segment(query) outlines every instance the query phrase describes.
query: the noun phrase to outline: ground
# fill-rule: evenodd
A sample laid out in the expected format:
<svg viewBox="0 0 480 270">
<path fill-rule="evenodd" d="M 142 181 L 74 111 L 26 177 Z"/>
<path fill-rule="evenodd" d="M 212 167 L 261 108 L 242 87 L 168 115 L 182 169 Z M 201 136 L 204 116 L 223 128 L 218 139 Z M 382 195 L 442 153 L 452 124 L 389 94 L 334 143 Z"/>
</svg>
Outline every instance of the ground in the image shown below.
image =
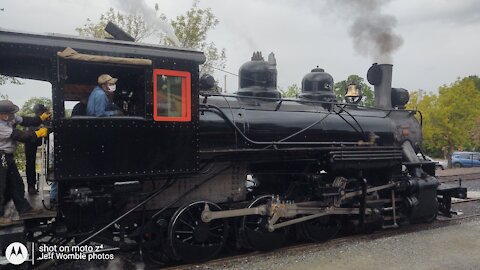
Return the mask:
<svg viewBox="0 0 480 270">
<path fill-rule="evenodd" d="M 476 200 L 465 203 L 456 203 L 451 207 L 466 218 L 453 221 L 446 218 L 440 218 L 432 224 L 423 224 L 409 225 L 400 229 L 382 230 L 370 235 L 346 236 L 331 240 L 325 243 L 309 243 L 292 246 L 265 253 L 257 252 L 214 260 L 204 264 L 193 264 L 174 267 L 176 269 L 220 269 L 233 270 L 254 269 L 277 270 L 288 269 L 303 270 L 326 269 L 383 269 L 480 269 L 480 201 Z M 115 261 L 90 263 L 82 261 L 74 261 L 56 267 L 55 269 L 146 269 L 160 269 L 159 267 L 149 266 L 131 261 L 128 256 L 116 255 Z M 480 173 L 480 168 L 474 169 L 455 169 L 436 172 L 443 176 L 463 177 L 462 185 L 468 187 L 468 198 L 479 198 L 480 190 L 480 179 L 468 180 L 466 174 Z M 41 195 L 27 196 L 31 203 L 37 207 L 41 207 Z M 8 212 L 12 217 L 16 217 L 16 212 L 11 204 Z M 48 201 L 48 191 L 45 191 L 45 201 Z M 477 217 L 466 217 L 476 213 Z M 459 182 L 449 182 L 454 185 Z"/>
<path fill-rule="evenodd" d="M 183 269 L 226 269 L 237 270 L 258 269 L 271 270 L 294 269 L 298 270 L 329 269 L 353 269 L 357 270 L 394 269 L 479 269 L 480 263 L 480 218 L 461 221 L 454 225 L 443 226 L 432 229 L 425 229 L 378 238 L 374 235 L 357 238 L 346 241 L 333 241 L 322 244 L 313 244 L 292 249 L 279 250 L 265 254 L 259 254 L 245 258 L 233 259 L 226 262 L 213 263 L 186 267 Z"/>
</svg>

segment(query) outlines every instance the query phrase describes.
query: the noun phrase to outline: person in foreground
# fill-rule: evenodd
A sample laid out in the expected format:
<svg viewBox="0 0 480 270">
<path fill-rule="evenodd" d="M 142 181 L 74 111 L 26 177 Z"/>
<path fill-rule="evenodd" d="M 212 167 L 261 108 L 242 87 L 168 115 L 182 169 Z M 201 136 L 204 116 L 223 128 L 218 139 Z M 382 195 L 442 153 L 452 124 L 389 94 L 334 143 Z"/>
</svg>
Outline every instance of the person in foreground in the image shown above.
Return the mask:
<svg viewBox="0 0 480 270">
<path fill-rule="evenodd" d="M 28 187 L 28 192 L 31 196 L 39 193 L 36 187 L 37 179 L 36 166 L 37 148 L 41 145 L 42 141 L 40 140 L 36 140 L 30 141 L 25 142 L 25 155 L 26 165 L 25 169 Z M 48 109 L 42 104 L 35 104 L 33 108 L 35 115 L 39 116 L 48 111 Z M 36 131 L 39 127 L 37 126 L 33 126 L 26 129 L 30 131 Z"/>
<path fill-rule="evenodd" d="M 8 217 L 4 217 L 5 211 L 5 206 L 8 201 L 12 199 L 20 217 L 25 218 L 36 215 L 42 211 L 42 209 L 33 209 L 25 197 L 25 189 L 22 177 L 20 175 L 14 158 L 14 154 L 17 146 L 17 142 L 31 142 L 48 135 L 48 128 L 42 127 L 35 131 L 22 131 L 16 128 L 17 123 L 23 126 L 38 126 L 44 121 L 50 118 L 50 112 L 45 112 L 39 116 L 31 117 L 21 117 L 14 114 L 20 109 L 9 100 L 0 100 L 0 227 L 7 226 L 12 224 L 12 220 Z"/>
</svg>

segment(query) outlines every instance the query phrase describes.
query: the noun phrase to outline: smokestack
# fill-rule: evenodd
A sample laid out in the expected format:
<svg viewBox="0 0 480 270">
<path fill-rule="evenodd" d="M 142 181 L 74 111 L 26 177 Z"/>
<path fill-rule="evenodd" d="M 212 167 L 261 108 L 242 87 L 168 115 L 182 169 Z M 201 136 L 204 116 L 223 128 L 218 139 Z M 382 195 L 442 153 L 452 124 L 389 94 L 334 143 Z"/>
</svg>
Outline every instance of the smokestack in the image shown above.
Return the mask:
<svg viewBox="0 0 480 270">
<path fill-rule="evenodd" d="M 370 84 L 374 85 L 375 99 L 375 107 L 386 109 L 392 109 L 392 101 L 391 103 L 392 89 L 391 87 L 392 83 L 392 72 L 393 64 L 380 64 L 374 63 L 369 69 L 367 73 L 367 79 Z"/>
</svg>

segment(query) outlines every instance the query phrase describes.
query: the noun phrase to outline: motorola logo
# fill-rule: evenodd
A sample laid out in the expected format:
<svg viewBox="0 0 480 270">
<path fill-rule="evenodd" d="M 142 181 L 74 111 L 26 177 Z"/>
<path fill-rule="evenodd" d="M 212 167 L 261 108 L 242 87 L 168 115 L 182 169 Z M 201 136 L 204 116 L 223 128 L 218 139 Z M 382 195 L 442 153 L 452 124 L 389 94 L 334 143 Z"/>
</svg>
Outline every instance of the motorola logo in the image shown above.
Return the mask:
<svg viewBox="0 0 480 270">
<path fill-rule="evenodd" d="M 12 242 L 6 249 L 5 255 L 7 260 L 12 264 L 15 265 L 19 265 L 26 261 L 28 258 L 28 252 L 26 247 L 24 244 L 17 242 Z"/>
</svg>

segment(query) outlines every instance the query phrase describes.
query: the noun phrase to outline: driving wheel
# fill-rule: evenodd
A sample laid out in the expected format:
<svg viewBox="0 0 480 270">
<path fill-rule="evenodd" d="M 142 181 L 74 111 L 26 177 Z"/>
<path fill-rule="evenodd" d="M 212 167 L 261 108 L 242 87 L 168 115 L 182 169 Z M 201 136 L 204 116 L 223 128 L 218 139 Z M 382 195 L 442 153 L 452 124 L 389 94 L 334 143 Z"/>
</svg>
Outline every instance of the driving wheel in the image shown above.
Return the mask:
<svg viewBox="0 0 480 270">
<path fill-rule="evenodd" d="M 268 216 L 256 215 L 248 215 L 250 216 L 245 216 L 241 219 L 240 232 L 240 236 L 242 240 L 242 244 L 247 248 L 255 250 L 265 251 L 275 249 L 282 246 L 287 238 L 288 232 L 288 228 L 286 227 L 278 229 L 270 233 L 267 228 L 268 222 Z M 251 208 L 266 204 L 274 198 L 270 195 L 264 195 L 266 196 L 261 196 L 255 199 L 249 204 L 248 208 Z"/>
<path fill-rule="evenodd" d="M 324 216 L 311 220 L 305 222 L 299 223 L 297 228 L 301 231 L 301 235 L 306 239 L 310 241 L 319 242 L 326 241 L 335 237 L 341 228 L 341 222 L 340 218 L 332 215 L 327 215 L 329 216 Z"/>
<path fill-rule="evenodd" d="M 174 258 L 180 260 L 191 262 L 206 261 L 216 256 L 222 249 L 226 241 L 228 233 L 228 224 L 226 219 L 217 219 L 207 223 L 202 221 L 201 215 L 207 203 L 211 211 L 218 211 L 222 209 L 216 204 L 206 201 L 195 201 L 186 204 L 178 209 L 172 217 L 168 229 L 167 242 Z"/>
</svg>

